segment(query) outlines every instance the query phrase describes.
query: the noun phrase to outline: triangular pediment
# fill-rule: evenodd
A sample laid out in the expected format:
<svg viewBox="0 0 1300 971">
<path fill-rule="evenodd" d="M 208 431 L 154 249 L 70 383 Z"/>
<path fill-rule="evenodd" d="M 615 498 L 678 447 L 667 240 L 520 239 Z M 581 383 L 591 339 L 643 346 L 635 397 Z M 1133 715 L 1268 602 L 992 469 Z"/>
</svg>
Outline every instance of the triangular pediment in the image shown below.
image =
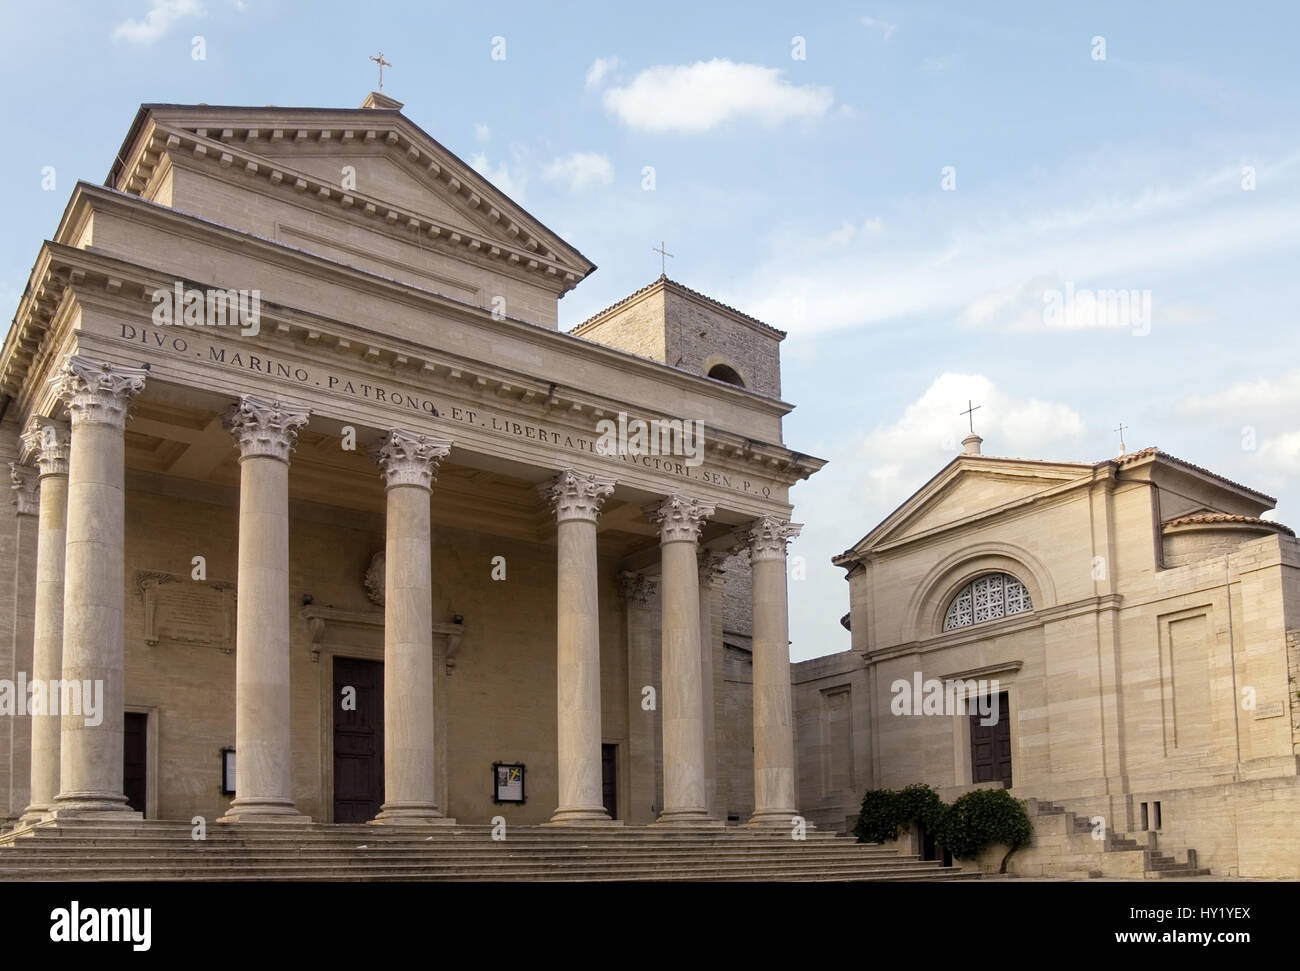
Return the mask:
<svg viewBox="0 0 1300 971">
<path fill-rule="evenodd" d="M 1035 496 L 1051 492 L 1091 473 L 1093 466 L 1081 463 L 1055 463 L 963 455 L 954 460 L 900 506 L 844 555 L 855 554 L 925 534 L 1014 505 Z"/>
<path fill-rule="evenodd" d="M 161 157 L 170 152 L 198 158 L 224 168 L 232 179 L 264 177 L 276 191 L 299 193 L 380 219 L 380 223 L 424 234 L 428 238 L 448 240 L 475 255 L 501 261 L 519 269 L 546 274 L 566 290 L 596 268 L 584 256 L 468 165 L 395 109 L 251 108 L 146 104 L 142 108 L 108 181 L 119 190 L 140 193 L 148 183 Z"/>
<path fill-rule="evenodd" d="M 347 175 L 359 193 L 362 187 L 371 187 L 366 193 L 457 229 L 482 232 L 499 242 L 507 242 L 506 234 L 497 227 L 486 225 L 463 207 L 434 180 L 426 180 L 408 170 L 381 151 L 375 154 L 344 153 L 315 155 L 287 152 L 267 152 L 264 157 L 275 160 L 291 171 L 310 174 L 322 180 L 339 181 Z"/>
</svg>

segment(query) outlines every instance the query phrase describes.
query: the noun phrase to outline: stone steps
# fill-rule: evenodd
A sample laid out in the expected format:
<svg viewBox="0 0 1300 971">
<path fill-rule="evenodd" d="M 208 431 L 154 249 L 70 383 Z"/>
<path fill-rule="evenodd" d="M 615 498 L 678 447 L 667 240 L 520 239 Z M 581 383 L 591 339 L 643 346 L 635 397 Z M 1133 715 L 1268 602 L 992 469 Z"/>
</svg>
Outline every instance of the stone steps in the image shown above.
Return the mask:
<svg viewBox="0 0 1300 971">
<path fill-rule="evenodd" d="M 704 828 L 687 830 L 638 827 L 512 827 L 503 841 L 491 840 L 491 826 L 382 827 L 309 824 L 212 824 L 205 840 L 192 840 L 192 826 L 182 822 L 139 822 L 111 823 L 75 820 L 0 835 L 0 880 L 193 880 L 216 881 L 262 880 L 633 881 L 749 881 L 946 880 L 979 876 L 876 846 L 866 846 L 825 832 L 797 842 L 783 829 Z"/>
<path fill-rule="evenodd" d="M 1050 802 L 1038 800 L 1031 806 L 1034 834 L 1032 846 L 1051 853 L 1038 875 L 1071 878 L 1115 877 L 1133 879 L 1159 879 L 1210 875 L 1210 870 L 1198 867 L 1195 849 L 1158 848 L 1158 834 L 1151 831 L 1129 834 L 1109 830 L 1103 839 L 1092 839 L 1093 828 L 1090 815 L 1072 813 Z"/>
</svg>

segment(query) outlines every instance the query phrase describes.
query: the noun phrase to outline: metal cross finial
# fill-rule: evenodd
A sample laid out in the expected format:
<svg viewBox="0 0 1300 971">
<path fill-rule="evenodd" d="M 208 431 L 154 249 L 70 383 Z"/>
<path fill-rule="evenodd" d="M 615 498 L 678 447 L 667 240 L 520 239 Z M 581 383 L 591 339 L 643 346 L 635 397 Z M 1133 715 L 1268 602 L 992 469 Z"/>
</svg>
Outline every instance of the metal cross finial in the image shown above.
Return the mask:
<svg viewBox="0 0 1300 971">
<path fill-rule="evenodd" d="M 1122 455 L 1126 453 L 1126 448 L 1123 436 L 1123 431 L 1128 427 L 1121 422 L 1115 430 L 1120 434 L 1120 454 Z"/>
<path fill-rule="evenodd" d="M 383 56 L 382 51 L 380 51 L 377 56 L 371 56 L 367 59 L 377 62 L 379 69 L 379 90 L 382 91 L 383 83 L 383 68 L 386 66 L 392 67 L 391 62 L 387 62 Z"/>
<path fill-rule="evenodd" d="M 666 258 L 675 258 L 673 254 L 666 252 L 665 248 L 665 242 L 662 240 L 659 248 L 652 248 L 652 252 L 657 252 L 661 254 L 661 275 L 666 276 Z"/>
<path fill-rule="evenodd" d="M 982 406 L 973 406 L 973 403 L 968 398 L 968 409 L 958 414 L 967 415 L 970 423 L 970 430 L 971 434 L 974 434 L 973 425 L 973 411 L 982 408 Z"/>
</svg>

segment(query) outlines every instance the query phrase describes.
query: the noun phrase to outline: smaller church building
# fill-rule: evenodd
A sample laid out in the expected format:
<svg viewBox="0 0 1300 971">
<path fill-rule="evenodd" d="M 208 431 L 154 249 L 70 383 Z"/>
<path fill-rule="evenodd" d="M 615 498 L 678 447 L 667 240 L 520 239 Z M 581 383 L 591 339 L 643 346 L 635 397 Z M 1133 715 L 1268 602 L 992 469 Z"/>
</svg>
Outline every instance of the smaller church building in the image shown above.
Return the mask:
<svg viewBox="0 0 1300 971">
<path fill-rule="evenodd" d="M 1300 843 L 1294 835 L 1300 807 L 1297 755 L 1300 751 L 1300 545 L 1291 529 L 1263 517 L 1276 503 L 1271 497 L 1152 447 L 1092 464 L 984 456 L 973 433 L 964 451 L 862 539 L 833 559 L 848 575 L 852 650 L 793 665 L 801 806 L 822 827 L 851 827 L 864 791 L 927 782 L 948 802 L 972 788 L 1005 787 L 1018 798 L 1054 805 L 1116 833 L 1156 833 L 1164 846 L 1193 847 L 1200 865 L 1220 876 L 1300 877 Z"/>
</svg>

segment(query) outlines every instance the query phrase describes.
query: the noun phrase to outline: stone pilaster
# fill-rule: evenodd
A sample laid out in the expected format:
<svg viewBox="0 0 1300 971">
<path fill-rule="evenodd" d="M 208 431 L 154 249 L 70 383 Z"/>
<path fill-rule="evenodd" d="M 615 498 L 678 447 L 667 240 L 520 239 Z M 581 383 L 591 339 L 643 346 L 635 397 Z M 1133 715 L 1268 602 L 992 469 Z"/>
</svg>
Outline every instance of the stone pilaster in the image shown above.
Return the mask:
<svg viewBox="0 0 1300 971">
<path fill-rule="evenodd" d="M 748 825 L 771 825 L 789 827 L 797 811 L 792 704 L 788 634 L 788 607 L 786 570 L 787 542 L 798 534 L 802 526 L 774 517 L 765 517 L 754 522 L 746 532 L 751 555 L 753 594 L 753 696 L 755 809 Z"/>
<path fill-rule="evenodd" d="M 223 419 L 239 448 L 241 466 L 236 624 L 236 795 L 221 822 L 304 820 L 291 799 L 291 775 L 288 547 L 288 486 L 289 456 L 296 444 L 298 430 L 308 422 L 309 414 L 279 401 L 244 395 Z"/>
<path fill-rule="evenodd" d="M 602 799 L 599 616 L 598 612 L 596 522 L 604 500 L 613 492 L 614 480 L 568 469 L 539 487 L 539 492 L 556 513 L 557 526 L 557 716 L 559 805 L 550 822 L 554 824 L 582 824 L 610 821 Z"/>
<path fill-rule="evenodd" d="M 123 643 L 124 555 L 124 432 L 132 402 L 144 386 L 148 369 L 116 365 L 70 354 L 52 381 L 70 416 L 64 585 L 62 679 L 81 684 L 101 705 L 93 718 L 86 710 L 60 713 L 60 785 L 52 816 L 139 819 L 141 814 L 130 809 L 123 791 L 124 721 Z"/>
<path fill-rule="evenodd" d="M 14 611 L 10 633 L 13 671 L 5 673 L 18 686 L 25 686 L 33 677 L 34 606 L 38 537 L 38 517 L 41 488 L 37 469 L 17 463 L 9 463 L 13 500 L 17 510 L 14 558 Z M 31 720 L 26 706 L 27 696 L 25 690 L 17 698 L 11 721 L 9 760 L 11 781 L 7 805 L 0 807 L 7 819 L 14 820 L 22 814 L 30 799 Z"/>
<path fill-rule="evenodd" d="M 63 623 L 69 444 L 69 430 L 65 424 L 47 419 L 33 418 L 22 438 L 24 449 L 34 457 L 40 472 L 40 504 L 35 575 L 32 679 L 47 685 L 59 680 L 62 675 Z M 60 787 L 60 717 L 50 713 L 48 701 L 31 715 L 30 797 L 19 824 L 32 824 L 43 818 L 52 808 Z"/>
<path fill-rule="evenodd" d="M 702 686 L 701 637 L 698 542 L 703 523 L 714 513 L 714 506 L 689 497 L 673 495 L 644 507 L 645 516 L 660 526 L 662 575 L 661 621 L 663 682 L 660 699 L 663 713 L 664 805 L 658 824 L 697 824 L 710 822 L 706 790 L 704 712 Z"/>
<path fill-rule="evenodd" d="M 384 695 L 384 746 L 385 800 L 373 824 L 426 824 L 451 822 L 438 807 L 435 770 L 434 683 L 432 630 L 432 581 L 430 503 L 431 488 L 439 463 L 450 453 L 451 442 L 393 428 L 372 453 L 384 479 L 387 500 L 385 566 Z"/>
</svg>

